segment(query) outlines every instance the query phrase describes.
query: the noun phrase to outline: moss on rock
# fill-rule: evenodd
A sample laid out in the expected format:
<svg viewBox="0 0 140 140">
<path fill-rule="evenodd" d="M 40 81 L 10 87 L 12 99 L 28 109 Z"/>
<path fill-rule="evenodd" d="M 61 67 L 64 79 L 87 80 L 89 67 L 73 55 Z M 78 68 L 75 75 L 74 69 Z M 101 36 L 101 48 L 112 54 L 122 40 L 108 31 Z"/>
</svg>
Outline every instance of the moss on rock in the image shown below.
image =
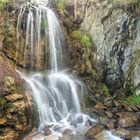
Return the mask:
<svg viewBox="0 0 140 140">
<path fill-rule="evenodd" d="M 62 13 L 65 8 L 65 6 L 63 0 L 58 0 L 57 3 L 57 9 L 59 13 Z"/>
<path fill-rule="evenodd" d="M 131 96 L 130 96 L 126 98 L 122 101 L 124 103 L 122 104 L 131 105 L 140 105 L 140 96 L 133 95 Z"/>
<path fill-rule="evenodd" d="M 4 9 L 4 8 L 8 2 L 10 0 L 0 0 L 0 10 Z"/>
<path fill-rule="evenodd" d="M 110 96 L 109 92 L 109 88 L 105 85 L 107 84 L 102 83 L 104 84 L 101 84 L 101 90 L 104 96 L 108 97 L 109 96 Z"/>
<path fill-rule="evenodd" d="M 71 38 L 74 40 L 78 41 L 83 47 L 88 48 L 92 47 L 92 42 L 90 36 L 86 33 L 82 31 L 78 30 L 76 30 L 71 33 Z"/>
</svg>

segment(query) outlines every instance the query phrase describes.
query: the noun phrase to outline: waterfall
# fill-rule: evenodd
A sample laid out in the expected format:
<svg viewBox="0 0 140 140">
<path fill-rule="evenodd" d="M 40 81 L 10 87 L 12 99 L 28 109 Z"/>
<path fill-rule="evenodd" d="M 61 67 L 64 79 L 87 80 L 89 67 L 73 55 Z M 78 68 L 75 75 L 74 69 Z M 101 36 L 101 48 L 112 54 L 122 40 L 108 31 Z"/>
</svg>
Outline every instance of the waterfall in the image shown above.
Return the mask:
<svg viewBox="0 0 140 140">
<path fill-rule="evenodd" d="M 50 9 L 47 5 L 48 5 L 48 1 L 38 0 L 31 0 L 31 2 L 28 2 L 23 5 L 19 13 L 17 27 L 17 48 L 19 43 L 19 34 L 21 27 L 22 29 L 22 25 L 23 19 L 26 24 L 25 27 L 25 36 L 24 57 L 24 61 L 28 61 L 29 65 L 29 70 L 30 70 L 29 74 L 19 72 L 21 76 L 27 83 L 27 90 L 30 91 L 37 108 L 39 116 L 39 124 L 38 131 L 41 132 L 46 130 L 44 129 L 50 126 L 50 131 L 58 136 L 62 136 L 65 130 L 70 130 L 72 134 L 84 134 L 90 127 L 89 123 L 93 123 L 97 121 L 91 118 L 87 115 L 82 113 L 80 105 L 84 94 L 87 92 L 84 84 L 73 75 L 66 72 L 67 66 L 66 64 L 67 62 L 66 46 L 60 24 L 54 11 Z M 47 68 L 47 73 L 45 68 L 43 73 L 37 71 L 33 72 L 36 64 L 40 64 L 42 57 L 42 52 L 44 55 L 43 59 L 48 67 Z M 121 140 L 112 136 L 109 132 L 105 135 L 116 140 Z M 43 39 L 43 47 L 41 42 Z"/>
<path fill-rule="evenodd" d="M 41 55 L 42 51 L 40 44 L 41 40 L 44 39 L 45 45 L 44 52 L 46 55 L 45 62 L 47 63 L 49 59 L 49 66 L 50 72 L 46 72 L 42 73 L 37 71 L 28 75 L 22 73 L 21 76 L 26 80 L 28 87 L 27 87 L 31 92 L 33 98 L 36 104 L 39 116 L 39 126 L 38 130 L 43 131 L 47 125 L 53 124 L 53 127 L 51 128 L 52 132 L 63 133 L 67 129 L 72 130 L 74 134 L 78 131 L 82 132 L 86 130 L 86 125 L 87 121 L 95 122 L 95 120 L 90 118 L 88 115 L 82 114 L 80 104 L 83 96 L 86 92 L 83 83 L 74 76 L 65 72 L 67 67 L 66 63 L 67 59 L 66 48 L 63 35 L 60 24 L 54 12 L 42 2 L 36 1 L 36 2 L 32 1 L 31 3 L 28 3 L 22 6 L 18 19 L 17 29 L 18 33 L 21 27 L 21 23 L 24 18 L 26 19 L 26 31 L 25 44 L 24 51 L 25 49 L 24 57 L 24 61 L 27 61 L 27 55 L 30 66 L 31 73 L 36 63 L 40 62 L 39 57 Z M 56 126 L 60 126 L 59 130 L 56 130 Z"/>
</svg>

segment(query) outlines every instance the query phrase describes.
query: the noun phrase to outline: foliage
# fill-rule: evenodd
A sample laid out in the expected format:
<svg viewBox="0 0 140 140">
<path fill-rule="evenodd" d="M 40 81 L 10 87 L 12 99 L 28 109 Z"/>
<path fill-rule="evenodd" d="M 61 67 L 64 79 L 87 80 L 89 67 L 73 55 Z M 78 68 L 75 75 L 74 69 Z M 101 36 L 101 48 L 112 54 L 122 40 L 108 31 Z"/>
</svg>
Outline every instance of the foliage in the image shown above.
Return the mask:
<svg viewBox="0 0 140 140">
<path fill-rule="evenodd" d="M 140 96 L 133 95 L 128 97 L 122 101 L 124 103 L 122 104 L 133 105 L 140 105 Z"/>
<path fill-rule="evenodd" d="M 0 0 L 0 9 L 3 9 L 9 0 Z"/>
<path fill-rule="evenodd" d="M 0 107 L 5 107 L 6 105 L 6 100 L 4 99 L 0 99 Z"/>
<path fill-rule="evenodd" d="M 58 0 L 57 5 L 57 9 L 60 14 L 64 9 L 65 8 L 63 0 Z"/>
<path fill-rule="evenodd" d="M 106 95 L 106 97 L 110 96 L 108 87 L 103 83 L 101 86 L 101 89 L 105 97 Z"/>
<path fill-rule="evenodd" d="M 90 38 L 89 35 L 82 31 L 78 30 L 74 31 L 71 33 L 71 35 L 72 39 L 75 40 L 79 41 L 82 46 L 88 48 L 92 47 L 92 43 Z"/>
</svg>

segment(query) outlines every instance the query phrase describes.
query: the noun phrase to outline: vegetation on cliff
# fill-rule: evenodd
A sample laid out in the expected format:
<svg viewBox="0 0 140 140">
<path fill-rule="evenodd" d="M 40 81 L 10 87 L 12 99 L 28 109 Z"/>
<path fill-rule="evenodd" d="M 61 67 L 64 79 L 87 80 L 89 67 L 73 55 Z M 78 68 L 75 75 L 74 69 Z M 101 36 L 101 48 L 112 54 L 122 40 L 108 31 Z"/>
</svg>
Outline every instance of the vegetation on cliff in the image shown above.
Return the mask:
<svg viewBox="0 0 140 140">
<path fill-rule="evenodd" d="M 8 2 L 10 0 L 0 0 L 0 10 L 4 9 L 4 8 Z"/>
<path fill-rule="evenodd" d="M 92 47 L 92 43 L 91 39 L 89 35 L 83 31 L 77 30 L 76 30 L 71 33 L 71 37 L 74 41 L 75 40 L 80 43 L 83 47 L 88 48 Z"/>
</svg>

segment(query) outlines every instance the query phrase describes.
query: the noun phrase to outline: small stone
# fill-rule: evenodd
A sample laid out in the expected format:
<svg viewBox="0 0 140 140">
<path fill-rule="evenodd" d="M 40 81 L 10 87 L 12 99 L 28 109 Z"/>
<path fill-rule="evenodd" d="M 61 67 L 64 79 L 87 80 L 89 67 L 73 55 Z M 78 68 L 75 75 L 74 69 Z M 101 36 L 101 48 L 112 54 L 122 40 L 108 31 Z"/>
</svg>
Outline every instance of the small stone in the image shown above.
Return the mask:
<svg viewBox="0 0 140 140">
<path fill-rule="evenodd" d="M 81 64 L 80 71 L 82 75 L 84 73 L 86 69 L 86 65 L 85 64 Z"/>
<path fill-rule="evenodd" d="M 0 125 L 5 125 L 7 121 L 7 119 L 5 118 L 0 118 Z"/>
<path fill-rule="evenodd" d="M 24 127 L 23 124 L 16 124 L 15 126 L 16 130 L 22 131 L 23 129 L 24 131 Z"/>
<path fill-rule="evenodd" d="M 71 129 L 67 129 L 65 130 L 64 130 L 63 134 L 67 135 L 72 134 L 72 130 Z"/>
<path fill-rule="evenodd" d="M 48 128 L 46 128 L 43 133 L 45 136 L 51 135 L 52 133 L 50 129 Z"/>
<path fill-rule="evenodd" d="M 102 103 L 97 103 L 95 107 L 94 108 L 99 110 L 103 110 L 106 109 L 106 105 L 105 107 Z"/>
<path fill-rule="evenodd" d="M 110 118 L 112 118 L 113 114 L 110 112 L 106 112 L 107 116 Z"/>
<path fill-rule="evenodd" d="M 107 124 L 106 126 L 111 130 L 115 128 L 115 120 L 110 120 Z"/>
<path fill-rule="evenodd" d="M 104 130 L 103 126 L 102 126 L 98 124 L 89 129 L 87 133 L 86 134 L 87 137 L 91 138 L 95 138 L 96 135 L 100 133 L 100 132 Z"/>
</svg>

